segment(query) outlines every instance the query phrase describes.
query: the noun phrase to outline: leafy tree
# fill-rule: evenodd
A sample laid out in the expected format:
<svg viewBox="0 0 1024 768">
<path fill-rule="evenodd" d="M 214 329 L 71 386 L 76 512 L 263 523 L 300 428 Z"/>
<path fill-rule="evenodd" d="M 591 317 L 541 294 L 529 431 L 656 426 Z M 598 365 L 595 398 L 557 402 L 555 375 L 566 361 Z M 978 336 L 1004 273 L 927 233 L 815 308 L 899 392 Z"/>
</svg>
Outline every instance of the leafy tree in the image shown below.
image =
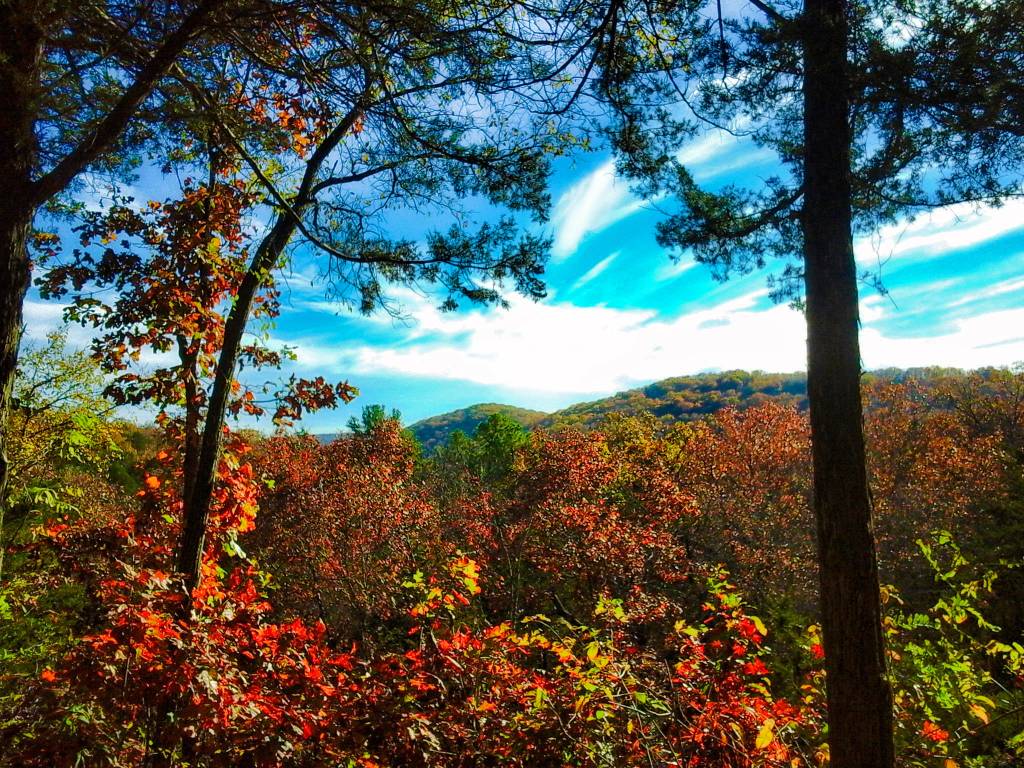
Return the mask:
<svg viewBox="0 0 1024 768">
<path fill-rule="evenodd" d="M 610 63 L 604 49 L 620 21 L 650 16 L 649 11 L 587 4 L 519 7 L 485 2 L 470 4 L 441 1 L 396 10 L 392 4 L 355 8 L 331 2 L 231 6 L 237 18 L 251 22 L 243 35 L 231 34 L 224 48 L 212 47 L 209 59 L 166 64 L 169 86 L 186 116 L 173 123 L 187 138 L 167 156 L 170 165 L 188 166 L 196 147 L 205 147 L 211 174 L 235 175 L 243 168 L 261 183 L 274 216 L 269 231 L 252 253 L 227 312 L 185 508 L 181 569 L 194 584 L 216 477 L 222 430 L 249 316 L 260 292 L 269 288 L 273 271 L 285 263 L 292 240 L 303 241 L 331 257 L 327 271 L 340 299 L 366 311 L 388 306 L 387 284 L 436 283 L 444 290 L 442 306 L 452 310 L 459 300 L 500 303 L 499 283 L 505 279 L 527 295 L 541 296 L 540 268 L 547 242 L 533 235 L 518 237 L 512 218 L 482 224 L 474 234 L 459 226 L 428 236 L 425 247 L 390 235 L 384 217 L 398 209 L 416 212 L 441 209 L 464 223 L 453 202 L 473 195 L 543 219 L 548 201 L 543 185 L 547 155 L 587 141 L 564 130 L 565 120 L 594 71 Z M 139 61 L 139 49 L 130 45 L 120 48 L 129 64 Z M 47 234 L 40 244 L 48 250 L 53 239 Z"/>
<path fill-rule="evenodd" d="M 39 529 L 60 530 L 86 519 L 109 520 L 112 512 L 130 502 L 126 494 L 107 480 L 108 473 L 123 460 L 123 426 L 109 419 L 110 405 L 102 396 L 103 374 L 87 353 L 69 348 L 66 328 L 50 333 L 44 342 L 26 343 L 20 356 L 8 429 L 9 486 L 3 545 L 7 558 L 0 594 L 0 709 L 9 712 L 26 694 L 18 683 L 22 675 L 35 676 L 41 667 L 66 652 L 84 618 L 86 603 L 82 590 L 64 573 L 54 552 L 36 547 Z"/>
<path fill-rule="evenodd" d="M 767 179 L 761 189 L 703 190 L 675 157 L 675 148 L 665 141 L 664 114 L 651 115 L 642 106 L 624 107 L 615 133 L 624 171 L 641 180 L 646 191 L 671 191 L 680 208 L 659 226 L 659 242 L 680 252 L 690 250 L 720 278 L 764 266 L 770 255 L 789 262 L 773 282 L 777 296 L 797 297 L 806 314 L 808 333 L 808 377 L 823 633 L 827 653 L 831 751 L 834 766 L 891 766 L 893 760 L 891 702 L 886 669 L 861 410 L 857 274 L 853 250 L 853 231 L 869 232 L 899 216 L 956 200 L 997 201 L 1020 190 L 1020 177 L 1014 173 L 1024 146 L 1004 119 L 1018 102 L 1006 74 L 1013 66 L 1015 35 L 1000 32 L 1003 11 L 989 11 L 990 4 L 855 4 L 842 0 L 806 0 L 801 9 L 755 1 L 752 14 L 709 21 L 695 4 L 688 22 L 651 41 L 652 54 L 694 116 L 715 125 L 741 125 L 754 142 L 775 148 L 787 171 Z M 672 57 L 660 52 L 682 38 L 692 42 L 688 50 Z M 977 80 L 993 85 L 991 95 L 967 96 Z M 970 22 L 963 28 L 958 10 L 968 9 Z M 952 87 L 930 88 L 938 80 L 948 80 Z M 967 50 L 963 55 L 948 53 L 958 45 Z M 907 34 L 890 33 L 896 24 Z"/>
<path fill-rule="evenodd" d="M 344 436 L 324 446 L 313 439 L 272 438 L 256 450 L 256 470 L 271 482 L 259 501 L 262 524 L 241 543 L 281 585 L 275 600 L 282 614 L 326 622 L 329 635 L 338 643 L 358 642 L 368 647 L 386 642 L 387 629 L 401 610 L 401 580 L 395 575 L 439 567 L 452 552 L 441 533 L 440 518 L 423 485 L 413 481 L 415 451 L 394 421 L 385 420 L 363 435 Z"/>
<path fill-rule="evenodd" d="M 155 4 L 142 2 L 86 4 L 13 0 L 0 5 L 0 47 L 4 52 L 0 68 L 3 96 L 0 123 L 0 165 L 11 189 L 0 208 L 0 463 L 0 516 L 4 511 L 7 465 L 4 444 L 22 322 L 22 304 L 30 282 L 29 236 L 37 213 L 88 169 L 108 170 L 131 163 L 131 149 L 140 147 L 168 114 L 160 108 L 170 103 L 166 93 L 153 97 L 175 63 L 195 47 L 196 40 L 219 24 L 230 25 L 241 3 L 206 0 Z M 143 123 L 139 116 L 147 105 L 155 109 L 156 117 Z"/>
<path fill-rule="evenodd" d="M 531 428 L 545 418 L 548 414 L 538 411 L 491 403 L 485 403 L 431 417 L 412 424 L 409 428 L 424 448 L 426 454 L 431 454 L 437 448 L 445 443 L 451 434 L 458 430 L 465 434 L 471 434 L 484 421 L 495 413 L 504 413 L 527 428 Z"/>
<path fill-rule="evenodd" d="M 374 70 L 372 59 L 397 43 L 386 3 L 375 21 L 331 0 L 297 3 L 268 0 L 197 0 L 190 2 L 57 3 L 13 0 L 0 7 L 3 59 L 0 77 L 5 86 L 0 133 L 0 163 L 11 186 L 0 213 L 0 428 L 6 423 L 21 326 L 22 305 L 31 278 L 30 231 L 44 207 L 64 213 L 81 209 L 59 198 L 87 172 L 117 175 L 148 159 L 151 151 L 159 165 L 170 165 L 189 157 L 195 135 L 208 137 L 211 121 L 233 141 L 249 140 L 249 150 L 273 154 L 307 147 L 325 126 L 315 115 L 331 113 L 320 102 L 338 95 L 338 85 L 350 110 L 362 89 L 361 64 L 348 55 L 345 64 L 359 83 L 332 80 L 327 63 L 336 52 L 353 50 L 354 38 L 347 34 L 382 35 L 361 53 L 369 73 Z M 31 240 L 43 254 L 50 249 L 56 235 L 37 231 Z M 384 99 L 401 110 L 409 93 L 399 87 Z M 367 160 L 383 174 L 393 170 L 390 159 L 374 156 Z M 386 146 L 404 145 L 402 122 L 398 120 Z M 0 429 L 0 499 L 6 475 L 2 440 L 7 428 Z M 364 123 L 352 109 L 352 124 L 358 129 Z M 441 120 L 432 126 L 442 133 L 449 128 Z M 457 76 L 447 83 L 456 90 L 460 82 Z M 430 44 L 414 30 L 419 45 Z M 431 11 L 417 21 L 436 17 Z M 396 190 L 406 183 L 396 178 Z"/>
<path fill-rule="evenodd" d="M 472 438 L 479 447 L 479 475 L 486 484 L 494 486 L 510 478 L 517 465 L 517 454 L 525 448 L 530 442 L 529 434 L 523 426 L 506 414 L 496 413 L 478 426 Z"/>
<path fill-rule="evenodd" d="M 498 411 L 479 424 L 470 438 L 460 431 L 453 433 L 447 443 L 436 450 L 431 460 L 437 475 L 446 480 L 455 480 L 466 474 L 482 483 L 484 487 L 499 493 L 507 490 L 518 464 L 517 457 L 530 442 L 529 433 L 518 421 Z"/>
<path fill-rule="evenodd" d="M 80 245 L 67 260 L 55 251 L 46 261 L 50 268 L 40 282 L 42 296 L 68 299 L 65 317 L 93 329 L 92 354 L 110 378 L 104 391 L 115 404 L 148 405 L 157 410 L 157 421 L 173 442 L 182 444 L 182 477 L 186 498 L 196 477 L 200 441 L 209 394 L 210 373 L 216 366 L 224 331 L 224 313 L 246 272 L 248 234 L 243 222 L 257 201 L 251 185 L 240 179 L 224 179 L 224 156 L 211 152 L 206 184 L 186 180 L 179 199 L 137 207 L 129 200 L 118 200 L 106 210 L 85 212 L 76 228 Z M 260 416 L 270 410 L 276 424 L 289 424 L 308 410 L 330 406 L 355 394 L 347 384 L 329 385 L 321 378 L 306 380 L 292 376 L 286 383 L 234 384 L 228 409 L 232 415 Z M 280 367 L 288 352 L 266 346 L 262 331 L 254 334 L 241 351 L 242 364 L 254 371 Z M 254 319 L 266 326 L 279 314 L 278 296 L 272 284 L 265 286 L 255 301 Z M 157 365 L 140 363 L 146 349 L 156 354 Z"/>
<path fill-rule="evenodd" d="M 316 17 L 317 29 L 329 24 L 336 36 L 330 40 L 335 55 L 324 57 L 316 90 L 320 99 L 292 102 L 298 182 L 291 190 L 267 173 L 226 117 L 216 124 L 230 151 L 264 183 L 277 213 L 268 233 L 256 247 L 225 321 L 223 343 L 213 377 L 194 485 L 186 501 L 180 567 L 190 583 L 195 583 L 215 478 L 224 417 L 247 322 L 258 290 L 283 262 L 292 239 L 297 237 L 330 257 L 329 274 L 340 298 L 367 313 L 388 305 L 388 284 L 438 284 L 444 292 L 442 308 L 454 309 L 460 300 L 500 304 L 499 284 L 506 280 L 526 295 L 537 297 L 545 290 L 539 278 L 548 243 L 541 237 L 518 234 L 513 219 L 481 224 L 474 234 L 459 226 L 429 235 L 425 246 L 388 236 L 384 217 L 395 210 L 454 209 L 460 199 L 474 195 L 543 220 L 549 202 L 543 186 L 547 169 L 545 153 L 559 151 L 573 137 L 561 134 L 549 115 L 540 131 L 531 118 L 538 92 L 523 89 L 528 82 L 542 87 L 545 79 L 537 80 L 537 41 L 519 7 L 486 2 L 450 9 L 445 1 L 430 5 L 414 4 L 397 14 L 393 6 L 364 12 L 336 6 Z"/>
<path fill-rule="evenodd" d="M 741 411 L 726 409 L 705 420 L 673 431 L 667 439 L 679 448 L 679 485 L 694 495 L 698 513 L 684 533 L 692 559 L 724 564 L 755 605 L 764 606 L 774 600 L 787 599 L 804 611 L 812 610 L 817 593 L 813 572 L 813 538 L 810 528 L 810 455 L 806 414 L 771 403 Z"/>
<path fill-rule="evenodd" d="M 6 524 L 17 523 L 19 529 L 39 522 L 40 517 L 69 511 L 84 489 L 78 487 L 85 472 L 102 477 L 120 452 L 116 427 L 108 417 L 112 409 L 103 396 L 103 377 L 98 365 L 87 353 L 68 349 L 66 328 L 48 334 L 46 345 L 28 344 L 22 354 L 14 387 L 13 410 L 8 426 L 9 464 L 8 502 L 16 514 Z"/>
<path fill-rule="evenodd" d="M 817 627 L 786 630 L 753 616 L 728 575 L 688 557 L 701 516 L 719 510 L 745 528 L 772 528 L 757 510 L 793 507 L 806 484 L 807 424 L 796 410 L 766 406 L 716 414 L 713 423 L 662 428 L 654 418 L 610 417 L 601 432 L 536 433 L 518 456 L 506 496 L 470 489 L 460 509 L 446 508 L 415 475 L 413 456 L 395 423 L 324 446 L 311 438 L 229 441 L 222 462 L 201 573 L 186 614 L 174 573 L 183 489 L 174 449 L 159 454 L 138 495 L 105 514 L 91 495 L 87 515 L 35 531 L 29 553 L 55 561 L 50 589 L 18 594 L 6 589 L 12 610 L 0 633 L 1 765 L 71 766 L 86 761 L 116 765 L 239 764 L 470 766 L 497 765 L 645 766 L 678 762 L 734 768 L 808 768 L 826 763 L 821 633 Z M 898 760 L 905 765 L 1011 766 L 1020 761 L 1021 645 L 992 626 L 993 562 L 974 567 L 945 534 L 923 550 L 941 588 L 924 607 L 886 588 L 886 630 L 893 661 Z M 927 409 L 912 385 L 883 384 L 874 395 L 881 424 L 867 427 L 895 477 L 877 485 L 890 495 L 879 507 L 905 516 L 933 491 L 954 506 L 968 500 L 969 474 L 985 474 L 990 434 L 964 435 L 949 408 Z M 736 581 L 747 566 L 771 579 L 769 547 L 740 540 Z M 948 451 L 947 428 L 964 456 L 947 456 L 950 472 L 935 465 Z M 19 638 L 35 644 L 15 658 L 8 652 Z M 741 482 L 752 475 L 763 494 Z"/>
<path fill-rule="evenodd" d="M 367 436 L 385 427 L 389 422 L 401 424 L 401 412 L 393 408 L 389 414 L 387 410 L 382 404 L 373 404 L 363 407 L 360 418 L 351 417 L 347 424 L 347 428 L 352 434 L 360 436 Z"/>
</svg>

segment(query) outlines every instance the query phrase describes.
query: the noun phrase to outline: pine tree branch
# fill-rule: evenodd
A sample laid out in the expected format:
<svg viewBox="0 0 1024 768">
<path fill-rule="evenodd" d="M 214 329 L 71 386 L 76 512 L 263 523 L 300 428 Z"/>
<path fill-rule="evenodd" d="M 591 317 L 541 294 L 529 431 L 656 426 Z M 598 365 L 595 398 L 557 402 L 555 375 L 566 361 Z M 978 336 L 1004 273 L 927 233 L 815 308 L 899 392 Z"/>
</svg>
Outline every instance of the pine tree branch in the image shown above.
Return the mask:
<svg viewBox="0 0 1024 768">
<path fill-rule="evenodd" d="M 196 32 L 200 30 L 209 15 L 222 0 L 202 0 L 175 31 L 169 35 L 103 120 L 78 143 L 54 168 L 34 182 L 31 187 L 29 205 L 34 209 L 67 187 L 71 180 L 112 146 L 121 135 L 138 108 L 150 95 L 163 75 L 167 73 Z"/>
</svg>

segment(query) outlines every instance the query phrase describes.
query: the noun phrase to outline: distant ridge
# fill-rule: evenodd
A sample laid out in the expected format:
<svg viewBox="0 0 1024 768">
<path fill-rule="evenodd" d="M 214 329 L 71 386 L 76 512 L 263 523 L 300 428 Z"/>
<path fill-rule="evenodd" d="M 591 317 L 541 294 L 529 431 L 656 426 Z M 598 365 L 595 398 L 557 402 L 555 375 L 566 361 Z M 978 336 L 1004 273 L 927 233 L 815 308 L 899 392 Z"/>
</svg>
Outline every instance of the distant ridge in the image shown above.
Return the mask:
<svg viewBox="0 0 1024 768">
<path fill-rule="evenodd" d="M 529 429 L 533 428 L 550 415 L 544 412 L 521 408 L 515 406 L 492 403 L 478 404 L 425 419 L 412 425 L 408 428 L 428 453 L 446 442 L 450 435 L 456 431 L 472 434 L 480 424 L 496 413 L 503 413 Z"/>
<path fill-rule="evenodd" d="M 528 429 L 572 426 L 592 430 L 610 413 L 635 414 L 648 411 L 663 422 L 694 420 L 728 407 L 749 408 L 770 401 L 803 409 L 807 408 L 806 377 L 804 373 L 770 373 L 735 370 L 670 378 L 593 401 L 576 404 L 552 413 L 548 413 L 494 403 L 478 404 L 419 421 L 408 427 L 428 452 L 445 443 L 456 429 L 471 434 L 479 424 L 495 413 L 504 413 Z M 865 379 L 902 380 L 912 378 L 927 382 L 946 376 L 964 375 L 959 369 L 936 368 L 886 369 L 865 373 Z"/>
<path fill-rule="evenodd" d="M 408 427 L 428 452 L 442 444 L 458 429 L 470 435 L 482 422 L 495 413 L 502 412 L 529 429 L 565 426 L 577 426 L 587 429 L 594 428 L 610 413 L 634 414 L 647 411 L 664 421 L 694 419 L 728 406 L 749 407 L 768 400 L 787 403 L 801 408 L 806 407 L 806 382 L 804 374 L 767 374 L 759 372 L 730 371 L 671 378 L 597 400 L 573 405 L 552 414 L 493 403 L 476 405 L 425 419 Z"/>
<path fill-rule="evenodd" d="M 804 409 L 807 405 L 805 373 L 770 374 L 757 371 L 736 371 L 668 378 L 642 387 L 621 392 L 606 398 L 570 406 L 552 414 L 538 426 L 549 427 L 570 425 L 594 429 L 608 414 L 619 413 L 630 415 L 648 411 L 661 421 L 686 421 L 705 416 L 727 407 L 748 408 L 771 400 Z"/>
</svg>

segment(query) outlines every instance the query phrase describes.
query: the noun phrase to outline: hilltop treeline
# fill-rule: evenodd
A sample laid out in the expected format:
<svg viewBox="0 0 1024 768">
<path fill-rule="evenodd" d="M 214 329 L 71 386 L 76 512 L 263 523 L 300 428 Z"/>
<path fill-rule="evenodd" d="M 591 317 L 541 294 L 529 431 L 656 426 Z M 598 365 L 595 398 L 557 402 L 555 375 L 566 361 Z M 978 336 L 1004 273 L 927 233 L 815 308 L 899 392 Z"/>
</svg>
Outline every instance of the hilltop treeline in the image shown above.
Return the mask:
<svg viewBox="0 0 1024 768">
<path fill-rule="evenodd" d="M 792 407 L 802 411 L 807 408 L 806 375 L 801 373 L 783 374 L 736 370 L 670 378 L 593 401 L 575 404 L 550 414 L 500 404 L 481 404 L 424 419 L 408 427 L 428 452 L 447 441 L 456 429 L 469 434 L 493 413 L 502 413 L 528 429 L 536 427 L 547 429 L 569 426 L 591 429 L 596 428 L 610 414 L 635 415 L 648 413 L 664 424 L 701 418 L 725 408 L 745 409 L 769 402 Z M 906 369 L 881 369 L 864 374 L 864 384 L 913 381 L 927 389 L 968 379 L 967 373 L 957 369 L 931 367 Z M 998 369 L 974 371 L 973 376 L 984 379 L 997 378 L 1001 375 Z"/>
</svg>

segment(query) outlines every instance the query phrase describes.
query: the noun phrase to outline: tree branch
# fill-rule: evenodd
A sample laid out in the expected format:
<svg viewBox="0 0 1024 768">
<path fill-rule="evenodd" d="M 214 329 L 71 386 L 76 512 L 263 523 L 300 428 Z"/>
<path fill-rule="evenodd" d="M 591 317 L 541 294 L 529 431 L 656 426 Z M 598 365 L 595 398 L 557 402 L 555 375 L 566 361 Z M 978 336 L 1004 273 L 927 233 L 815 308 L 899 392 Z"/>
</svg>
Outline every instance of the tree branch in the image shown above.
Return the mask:
<svg viewBox="0 0 1024 768">
<path fill-rule="evenodd" d="M 760 0 L 749 0 L 749 2 L 764 13 L 770 18 L 777 23 L 782 24 L 790 21 L 789 19 L 767 3 Z"/>
<path fill-rule="evenodd" d="M 202 0 L 183 21 L 176 31 L 169 35 L 111 110 L 55 167 L 32 184 L 28 203 L 34 209 L 65 188 L 73 178 L 115 143 L 140 105 L 149 97 L 159 80 L 173 65 L 192 37 L 203 25 L 207 17 L 222 0 Z"/>
</svg>

